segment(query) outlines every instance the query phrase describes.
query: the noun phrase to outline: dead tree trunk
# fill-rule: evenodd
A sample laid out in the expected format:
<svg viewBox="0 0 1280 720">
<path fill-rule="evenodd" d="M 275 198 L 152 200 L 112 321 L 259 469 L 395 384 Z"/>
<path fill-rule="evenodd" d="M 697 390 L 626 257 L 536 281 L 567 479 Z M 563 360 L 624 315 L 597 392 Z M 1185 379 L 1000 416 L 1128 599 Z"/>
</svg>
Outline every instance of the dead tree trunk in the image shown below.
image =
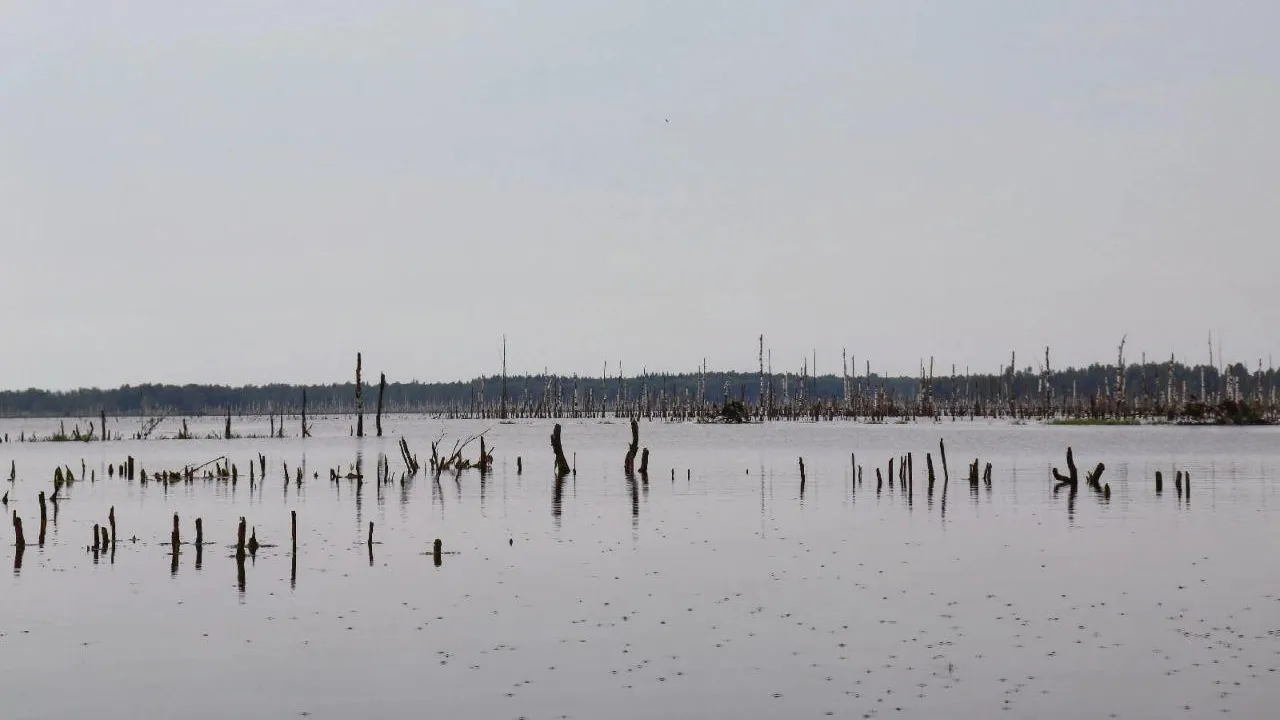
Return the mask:
<svg viewBox="0 0 1280 720">
<path fill-rule="evenodd" d="M 230 440 L 232 436 L 231 423 L 231 410 L 229 405 L 228 405 L 225 422 L 224 435 L 224 440 Z"/>
<path fill-rule="evenodd" d="M 384 395 L 386 384 L 385 373 L 380 373 L 380 380 L 375 421 L 376 427 L 376 433 L 379 438 L 383 435 L 382 426 L 382 415 Z"/>
<path fill-rule="evenodd" d="M 630 420 L 631 440 L 624 461 L 624 469 L 627 474 L 633 473 L 635 458 L 639 450 L 639 438 L 638 421 L 633 416 Z"/>
<path fill-rule="evenodd" d="M 1066 455 L 1066 461 L 1069 474 L 1065 476 L 1060 473 L 1056 467 L 1050 469 L 1055 480 L 1061 485 L 1068 484 L 1074 489 L 1078 486 L 1078 471 L 1074 461 L 1072 448 L 1068 447 Z"/>
<path fill-rule="evenodd" d="M 301 418 L 301 425 L 302 437 L 305 438 L 310 437 L 310 430 L 307 425 L 306 411 L 307 401 L 307 395 L 305 386 L 302 391 Z"/>
<path fill-rule="evenodd" d="M 551 437 L 551 444 L 555 457 L 555 471 L 557 476 L 568 475 L 571 469 L 563 451 L 561 439 L 561 425 L 558 423 L 554 425 Z"/>
<path fill-rule="evenodd" d="M 362 355 L 358 351 L 357 355 L 356 374 L 356 404 L 357 416 L 356 437 L 363 437 L 363 398 L 361 372 L 362 372 Z"/>
</svg>

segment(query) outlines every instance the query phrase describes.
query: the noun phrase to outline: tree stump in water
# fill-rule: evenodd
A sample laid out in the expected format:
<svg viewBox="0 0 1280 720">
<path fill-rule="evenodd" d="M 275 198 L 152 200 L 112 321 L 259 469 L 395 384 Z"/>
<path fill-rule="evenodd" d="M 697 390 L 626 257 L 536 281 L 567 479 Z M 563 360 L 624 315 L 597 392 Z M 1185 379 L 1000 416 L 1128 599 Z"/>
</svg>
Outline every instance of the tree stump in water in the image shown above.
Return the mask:
<svg viewBox="0 0 1280 720">
<path fill-rule="evenodd" d="M 561 438 L 561 425 L 558 423 L 554 425 L 550 440 L 555 457 L 555 469 L 556 475 L 566 475 L 570 473 L 571 469 L 569 464 L 564 454 Z"/>
<path fill-rule="evenodd" d="M 631 439 L 624 461 L 624 469 L 625 473 L 630 474 L 634 472 L 634 468 L 635 458 L 639 449 L 639 437 L 638 420 L 633 416 L 630 420 Z"/>
</svg>

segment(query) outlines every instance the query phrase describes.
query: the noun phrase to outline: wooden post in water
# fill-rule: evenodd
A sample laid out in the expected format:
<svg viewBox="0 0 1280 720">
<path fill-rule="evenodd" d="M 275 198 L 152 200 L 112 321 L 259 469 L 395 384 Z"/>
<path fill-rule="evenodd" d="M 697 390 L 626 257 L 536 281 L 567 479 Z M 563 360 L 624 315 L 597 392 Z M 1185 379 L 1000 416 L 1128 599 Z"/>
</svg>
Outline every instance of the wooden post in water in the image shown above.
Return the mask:
<svg viewBox="0 0 1280 720">
<path fill-rule="evenodd" d="M 889 462 L 887 475 L 889 484 L 889 488 L 892 490 L 894 486 L 894 459 L 891 457 Z"/>
<path fill-rule="evenodd" d="M 935 473 L 931 453 L 927 453 L 926 456 L 927 478 L 928 482 L 927 488 L 929 497 L 932 497 L 935 480 Z"/>
<path fill-rule="evenodd" d="M 93 525 L 93 538 L 92 551 L 96 554 L 100 552 L 101 548 L 101 542 L 98 523 Z"/>
<path fill-rule="evenodd" d="M 127 477 L 129 481 L 133 481 L 135 478 L 135 459 L 131 455 L 127 457 Z"/>
<path fill-rule="evenodd" d="M 522 458 L 518 455 L 516 464 L 517 468 L 517 475 L 522 475 Z"/>
<path fill-rule="evenodd" d="M 297 552 L 297 514 L 295 509 L 291 513 L 291 539 L 292 551 L 295 555 Z"/>
<path fill-rule="evenodd" d="M 385 373 L 380 373 L 380 380 L 375 421 L 376 427 L 376 433 L 378 437 L 382 437 L 383 433 L 382 428 L 382 416 L 384 395 L 386 383 Z"/>
<path fill-rule="evenodd" d="M 1155 474 L 1155 491 L 1157 495 L 1162 494 L 1163 484 L 1163 479 L 1161 471 L 1157 470 Z"/>
<path fill-rule="evenodd" d="M 105 416 L 105 407 L 100 412 L 100 417 L 102 436 L 102 441 L 105 442 L 108 438 Z"/>
<path fill-rule="evenodd" d="M 363 402 L 362 381 L 361 377 L 362 369 L 362 355 L 358 351 L 357 355 L 356 372 L 356 402 L 357 416 L 356 437 L 363 437 Z"/>
<path fill-rule="evenodd" d="M 109 542 L 108 531 L 106 527 L 101 527 L 101 543 L 103 550 L 103 552 L 107 552 L 110 546 Z"/>
<path fill-rule="evenodd" d="M 228 404 L 226 415 L 224 433 L 224 439 L 229 441 L 232 437 L 231 422 L 231 413 L 230 404 Z"/>
<path fill-rule="evenodd" d="M 175 554 L 178 552 L 180 544 L 179 517 L 175 511 L 173 518 L 173 526 L 171 534 L 171 542 L 173 551 Z"/>
<path fill-rule="evenodd" d="M 442 560 L 442 542 L 438 537 L 433 544 L 433 560 L 435 567 L 440 567 Z"/>
<path fill-rule="evenodd" d="M 802 457 L 799 458 L 800 486 L 800 494 L 803 496 L 806 484 L 806 475 L 804 461 Z"/>
<path fill-rule="evenodd" d="M 114 510 L 114 506 L 111 506 L 109 510 L 108 519 L 110 530 L 110 537 L 112 546 L 114 546 L 117 542 L 116 519 Z"/>
<path fill-rule="evenodd" d="M 40 511 L 40 522 L 39 545 L 43 546 L 47 523 L 47 518 L 46 495 L 42 490 L 38 496 Z"/>
<path fill-rule="evenodd" d="M 195 544 L 198 550 L 203 544 L 203 538 L 202 519 L 198 517 L 195 521 Z"/>
<path fill-rule="evenodd" d="M 640 475 L 647 480 L 649 461 L 649 450 L 647 447 L 642 449 L 641 456 L 641 462 L 639 470 Z"/>
<path fill-rule="evenodd" d="M 367 545 L 371 547 L 373 543 L 374 523 L 370 520 L 368 527 Z"/>
</svg>

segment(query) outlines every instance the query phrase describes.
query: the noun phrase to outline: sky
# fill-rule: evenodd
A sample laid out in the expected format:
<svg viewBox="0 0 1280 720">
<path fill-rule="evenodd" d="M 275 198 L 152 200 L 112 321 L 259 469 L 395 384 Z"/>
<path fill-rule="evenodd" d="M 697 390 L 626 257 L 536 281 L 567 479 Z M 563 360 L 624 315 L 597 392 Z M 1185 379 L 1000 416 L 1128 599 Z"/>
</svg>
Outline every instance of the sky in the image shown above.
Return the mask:
<svg viewBox="0 0 1280 720">
<path fill-rule="evenodd" d="M 249 384 L 348 381 L 360 350 L 368 373 L 386 372 L 390 380 L 451 380 L 499 372 L 504 334 L 510 372 L 613 373 L 692 371 L 705 360 L 712 368 L 754 370 L 761 333 L 779 373 L 816 354 L 818 372 L 838 372 L 842 347 L 873 372 L 915 374 L 922 358 L 977 371 L 1035 364 L 1049 345 L 1055 367 L 1113 361 L 1122 335 L 1128 358 L 1207 360 L 1210 330 L 1231 361 L 1267 364 L 1279 344 L 1280 194 L 1280 2 L 850 2 L 839 0 L 462 1 L 226 0 L 221 2 L 0 0 L 0 388 L 67 388 L 152 382 Z"/>
</svg>

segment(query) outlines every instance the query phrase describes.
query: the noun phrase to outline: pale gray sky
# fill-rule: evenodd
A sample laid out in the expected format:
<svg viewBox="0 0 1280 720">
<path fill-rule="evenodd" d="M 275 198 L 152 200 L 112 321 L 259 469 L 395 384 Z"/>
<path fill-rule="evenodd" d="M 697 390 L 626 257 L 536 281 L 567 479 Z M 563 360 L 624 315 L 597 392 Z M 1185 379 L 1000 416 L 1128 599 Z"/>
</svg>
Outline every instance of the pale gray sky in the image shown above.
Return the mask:
<svg viewBox="0 0 1280 720">
<path fill-rule="evenodd" d="M 765 332 L 778 370 L 818 350 L 818 370 L 836 370 L 842 345 L 880 370 L 913 373 L 921 356 L 993 371 L 1016 349 L 1023 366 L 1051 344 L 1057 364 L 1109 361 L 1127 331 L 1130 355 L 1206 357 L 1206 332 L 1216 330 L 1232 360 L 1263 361 L 1277 347 L 1280 198 L 1280 2 L 832 2 L 763 0 L 608 2 L 143 1 L 95 2 L 0 0 L 0 299 L 4 309 L 0 387 L 68 387 L 152 381 L 250 383 L 347 380 L 356 350 L 394 379 L 452 379 L 497 371 L 501 334 L 509 336 L 511 370 L 598 373 L 604 359 L 632 369 L 754 368 L 756 336 Z"/>
</svg>

